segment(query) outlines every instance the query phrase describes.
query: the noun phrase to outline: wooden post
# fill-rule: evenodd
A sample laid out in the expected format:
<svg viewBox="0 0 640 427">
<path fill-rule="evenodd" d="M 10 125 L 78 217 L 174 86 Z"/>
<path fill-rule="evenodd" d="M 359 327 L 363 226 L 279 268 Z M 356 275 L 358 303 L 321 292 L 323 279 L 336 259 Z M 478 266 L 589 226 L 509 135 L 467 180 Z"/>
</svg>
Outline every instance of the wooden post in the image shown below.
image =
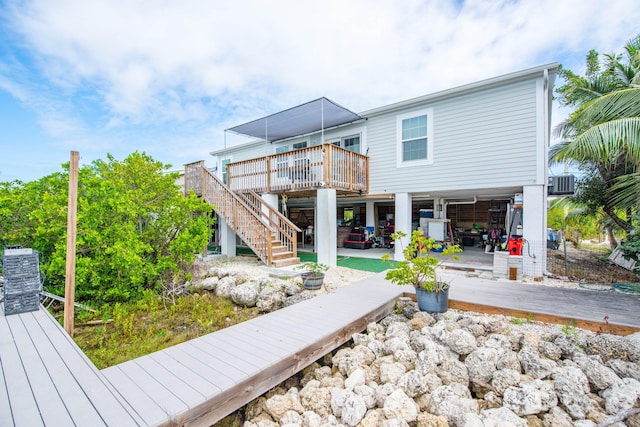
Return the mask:
<svg viewBox="0 0 640 427">
<path fill-rule="evenodd" d="M 65 290 L 64 317 L 63 325 L 68 334 L 73 337 L 74 327 L 74 309 L 75 275 L 76 245 L 77 194 L 78 192 L 78 174 L 79 152 L 75 151 L 71 151 L 69 171 L 68 210 L 67 235 L 66 258 Z"/>
</svg>

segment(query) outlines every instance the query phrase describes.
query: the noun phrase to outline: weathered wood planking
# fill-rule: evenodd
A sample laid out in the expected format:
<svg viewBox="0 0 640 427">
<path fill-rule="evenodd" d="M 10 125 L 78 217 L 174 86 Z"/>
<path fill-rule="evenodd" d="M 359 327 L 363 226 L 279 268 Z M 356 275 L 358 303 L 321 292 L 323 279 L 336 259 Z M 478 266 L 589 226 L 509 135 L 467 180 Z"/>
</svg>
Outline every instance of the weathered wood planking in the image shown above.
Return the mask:
<svg viewBox="0 0 640 427">
<path fill-rule="evenodd" d="M 108 383 L 52 316 L 42 307 L 37 311 L 6 316 L 0 304 L 0 425 L 28 426 L 41 425 L 116 425 L 120 426 L 143 425 L 142 420 L 135 415 L 127 403 L 118 400 Z"/>
<path fill-rule="evenodd" d="M 572 322 L 578 327 L 590 330 L 625 335 L 640 331 L 640 296 L 611 292 L 602 292 L 562 288 L 508 281 L 504 280 L 499 281 L 444 273 L 445 277 L 452 282 L 450 293 L 450 307 L 492 314 L 501 314 L 509 316 L 533 316 L 533 319 L 545 322 L 565 324 Z M 406 287 L 408 295 L 414 293 L 412 288 Z"/>
<path fill-rule="evenodd" d="M 391 312 L 402 289 L 381 280 L 364 281 L 339 289 L 332 293 L 314 298 L 222 330 L 134 360 L 101 371 L 123 397 L 137 409 L 145 421 L 149 425 L 165 424 L 210 425 L 254 399 L 350 339 L 353 334 L 364 330 L 369 323 L 377 321 Z"/>
</svg>

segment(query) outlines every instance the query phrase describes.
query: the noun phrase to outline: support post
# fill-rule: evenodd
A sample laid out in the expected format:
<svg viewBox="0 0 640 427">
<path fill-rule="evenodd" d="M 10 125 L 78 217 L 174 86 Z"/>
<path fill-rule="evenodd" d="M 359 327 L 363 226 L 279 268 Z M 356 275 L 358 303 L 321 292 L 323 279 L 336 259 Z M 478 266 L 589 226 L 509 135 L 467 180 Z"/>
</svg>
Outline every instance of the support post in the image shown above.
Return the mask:
<svg viewBox="0 0 640 427">
<path fill-rule="evenodd" d="M 404 260 L 403 248 L 406 248 L 410 240 L 412 231 L 411 224 L 412 202 L 412 196 L 408 193 L 395 193 L 395 212 L 394 216 L 395 220 L 395 230 L 404 232 L 407 236 L 401 239 L 400 242 L 396 241 L 394 248 L 394 259 L 399 261 Z"/>
<path fill-rule="evenodd" d="M 228 257 L 233 257 L 237 255 L 236 251 L 237 247 L 236 242 L 236 236 L 232 228 L 220 217 L 219 218 L 220 241 L 221 249 L 221 253 Z"/>
<path fill-rule="evenodd" d="M 523 258 L 523 274 L 530 277 L 539 278 L 543 276 L 546 270 L 546 241 L 547 237 L 546 228 L 547 214 L 546 205 L 547 207 L 546 189 L 544 185 L 532 185 L 523 187 L 523 237 L 525 241 L 522 252 Z"/>
<path fill-rule="evenodd" d="M 376 234 L 377 229 L 377 223 L 375 211 L 374 202 L 372 201 L 366 201 L 366 209 L 365 218 L 366 216 L 365 225 L 367 227 L 373 227 L 374 229 L 374 234 L 378 235 Z"/>
<path fill-rule="evenodd" d="M 67 232 L 66 255 L 65 288 L 64 317 L 63 322 L 64 329 L 71 336 L 73 336 L 74 330 L 74 312 L 75 278 L 76 244 L 77 197 L 78 189 L 78 174 L 79 152 L 75 151 L 71 151 L 69 170 L 68 207 Z"/>
<path fill-rule="evenodd" d="M 315 239 L 317 251 L 317 262 L 334 268 L 337 264 L 337 220 L 336 189 L 319 189 L 317 192 L 317 212 L 316 235 L 321 237 Z"/>
</svg>

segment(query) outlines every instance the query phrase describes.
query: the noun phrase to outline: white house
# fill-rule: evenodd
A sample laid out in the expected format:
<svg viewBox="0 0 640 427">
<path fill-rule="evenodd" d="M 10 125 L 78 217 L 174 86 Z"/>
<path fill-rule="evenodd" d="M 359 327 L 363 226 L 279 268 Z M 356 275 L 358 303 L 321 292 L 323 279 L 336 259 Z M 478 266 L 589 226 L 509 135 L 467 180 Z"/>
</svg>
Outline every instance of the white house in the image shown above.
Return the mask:
<svg viewBox="0 0 640 427">
<path fill-rule="evenodd" d="M 287 217 L 302 230 L 296 240 L 301 244 L 313 244 L 320 262 L 335 266 L 336 248 L 343 243 L 338 224 L 348 220 L 359 220 L 361 225 L 380 236 L 388 218 L 393 218 L 395 229 L 410 233 L 412 229 L 429 223 L 429 234 L 446 241 L 454 238 L 485 244 L 489 233 L 518 234 L 523 238 L 522 256 L 524 275 L 536 277 L 543 275 L 546 268 L 547 155 L 549 146 L 552 92 L 558 64 L 552 63 L 365 111 L 356 114 L 324 98 L 229 129 L 256 138 L 253 142 L 212 152 L 216 163 L 216 173 L 235 193 L 253 190 L 269 205 L 282 211 L 286 199 Z M 235 252 L 234 229 L 223 226 L 222 252 Z M 400 245 L 395 245 L 395 258 L 401 258 Z"/>
</svg>

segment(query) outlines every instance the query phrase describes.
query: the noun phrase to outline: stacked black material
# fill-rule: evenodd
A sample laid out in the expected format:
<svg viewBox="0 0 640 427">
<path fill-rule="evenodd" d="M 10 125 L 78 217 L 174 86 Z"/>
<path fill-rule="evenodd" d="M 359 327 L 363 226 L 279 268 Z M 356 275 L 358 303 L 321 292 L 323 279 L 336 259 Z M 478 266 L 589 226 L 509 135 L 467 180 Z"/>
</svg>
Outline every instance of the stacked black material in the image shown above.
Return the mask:
<svg viewBox="0 0 640 427">
<path fill-rule="evenodd" d="M 38 252 L 30 249 L 5 249 L 3 253 L 2 260 L 3 275 L 5 279 L 3 288 L 4 300 L 5 305 L 4 310 L 5 315 L 34 311 L 39 310 L 39 297 L 41 289 L 38 256 Z"/>
<path fill-rule="evenodd" d="M 365 230 L 361 228 L 354 228 L 349 234 L 348 238 L 344 240 L 344 248 L 365 249 L 369 249 L 372 245 L 372 241 L 368 239 Z"/>
</svg>

